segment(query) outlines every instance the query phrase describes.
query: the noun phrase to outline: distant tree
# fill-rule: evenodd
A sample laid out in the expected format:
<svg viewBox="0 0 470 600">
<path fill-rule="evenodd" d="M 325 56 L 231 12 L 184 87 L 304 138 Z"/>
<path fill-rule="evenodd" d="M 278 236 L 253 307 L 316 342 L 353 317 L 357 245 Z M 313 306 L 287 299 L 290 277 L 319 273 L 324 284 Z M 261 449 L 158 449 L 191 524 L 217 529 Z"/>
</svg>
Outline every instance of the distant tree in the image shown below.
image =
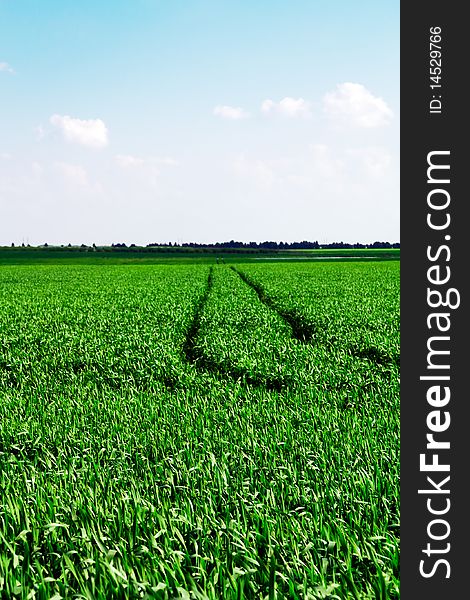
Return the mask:
<svg viewBox="0 0 470 600">
<path fill-rule="evenodd" d="M 369 247 L 376 249 L 377 248 L 391 248 L 391 244 L 388 242 L 381 242 L 377 241 L 372 244 Z"/>
<path fill-rule="evenodd" d="M 11 244 L 11 247 L 15 247 L 15 245 L 13 241 Z"/>
</svg>

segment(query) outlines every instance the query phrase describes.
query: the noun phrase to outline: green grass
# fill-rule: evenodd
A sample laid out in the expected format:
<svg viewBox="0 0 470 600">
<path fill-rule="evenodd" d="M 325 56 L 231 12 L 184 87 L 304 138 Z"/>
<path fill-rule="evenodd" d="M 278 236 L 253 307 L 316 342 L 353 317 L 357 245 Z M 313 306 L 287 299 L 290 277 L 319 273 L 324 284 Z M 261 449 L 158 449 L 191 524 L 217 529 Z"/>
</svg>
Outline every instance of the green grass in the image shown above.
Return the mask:
<svg viewBox="0 0 470 600">
<path fill-rule="evenodd" d="M 0 596 L 11 598 L 234 598 L 399 598 L 399 494 L 399 263 L 393 262 L 337 262 L 213 265 L 70 265 L 2 266 L 0 272 Z"/>
</svg>

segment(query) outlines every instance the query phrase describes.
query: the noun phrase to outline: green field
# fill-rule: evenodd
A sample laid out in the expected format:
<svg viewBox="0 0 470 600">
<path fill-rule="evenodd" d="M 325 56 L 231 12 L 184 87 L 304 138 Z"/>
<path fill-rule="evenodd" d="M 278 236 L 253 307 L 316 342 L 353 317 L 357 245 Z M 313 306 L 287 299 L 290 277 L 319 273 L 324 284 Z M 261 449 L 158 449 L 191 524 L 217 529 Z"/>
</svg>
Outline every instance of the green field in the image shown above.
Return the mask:
<svg viewBox="0 0 470 600">
<path fill-rule="evenodd" d="M 307 250 L 263 250 L 215 248 L 210 249 L 186 247 L 125 249 L 108 247 L 99 248 L 95 251 L 91 248 L 43 247 L 0 247 L 0 265 L 25 264 L 98 264 L 102 265 L 117 264 L 188 264 L 201 263 L 214 264 L 218 261 L 222 263 L 241 263 L 263 261 L 302 262 L 316 260 L 326 261 L 347 260 L 398 260 L 400 256 L 400 249 L 329 249 Z"/>
<path fill-rule="evenodd" d="M 214 256 L 195 264 L 18 264 L 10 257 L 0 269 L 0 598 L 81 598 L 242 599 L 399 598 L 399 261 L 243 261 L 214 264 Z"/>
</svg>

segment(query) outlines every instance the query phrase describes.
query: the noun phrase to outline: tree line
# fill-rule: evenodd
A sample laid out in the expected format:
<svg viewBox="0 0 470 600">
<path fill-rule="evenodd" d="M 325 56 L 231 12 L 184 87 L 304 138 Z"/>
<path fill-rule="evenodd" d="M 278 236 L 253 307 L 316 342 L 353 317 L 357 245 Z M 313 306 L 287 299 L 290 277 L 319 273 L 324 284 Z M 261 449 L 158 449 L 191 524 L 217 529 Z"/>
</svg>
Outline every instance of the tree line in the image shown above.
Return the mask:
<svg viewBox="0 0 470 600">
<path fill-rule="evenodd" d="M 316 241 L 284 242 L 267 241 L 261 242 L 243 242 L 232 240 L 207 244 L 194 242 L 174 243 L 170 242 L 164 243 L 158 242 L 150 243 L 145 246 L 140 246 L 133 243 L 128 245 L 124 243 L 113 243 L 109 246 L 98 246 L 94 243 L 90 246 L 86 244 L 76 245 L 70 244 L 57 246 L 45 243 L 35 248 L 44 248 L 52 250 L 58 250 L 63 249 L 67 250 L 96 251 L 113 251 L 111 250 L 140 252 L 161 251 L 177 251 L 182 250 L 209 251 L 221 250 L 234 251 L 245 251 L 252 252 L 268 250 L 304 250 L 327 249 L 396 249 L 401 247 L 399 242 L 378 241 L 368 244 L 358 242 L 354 243 L 339 242 L 323 243 Z M 10 247 L 16 247 L 13 242 Z M 28 243 L 26 248 L 32 248 Z M 24 242 L 21 247 L 25 247 Z"/>
</svg>

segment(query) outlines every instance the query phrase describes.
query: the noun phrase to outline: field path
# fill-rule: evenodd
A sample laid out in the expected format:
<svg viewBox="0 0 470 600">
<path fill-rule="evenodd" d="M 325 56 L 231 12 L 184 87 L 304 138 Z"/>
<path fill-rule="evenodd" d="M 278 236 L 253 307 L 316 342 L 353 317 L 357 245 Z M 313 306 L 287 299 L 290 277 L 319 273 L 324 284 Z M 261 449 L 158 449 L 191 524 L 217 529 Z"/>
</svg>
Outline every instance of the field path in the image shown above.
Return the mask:
<svg viewBox="0 0 470 600">
<path fill-rule="evenodd" d="M 308 324 L 297 314 L 291 311 L 284 310 L 278 306 L 266 292 L 261 285 L 251 279 L 244 273 L 232 266 L 231 269 L 238 274 L 243 281 L 257 293 L 259 299 L 263 304 L 277 313 L 282 319 L 288 323 L 292 330 L 292 334 L 294 338 L 301 342 L 308 343 L 313 340 L 316 332 L 313 324 Z"/>
<path fill-rule="evenodd" d="M 206 307 L 207 301 L 213 289 L 214 283 L 214 269 L 212 266 L 209 272 L 205 291 L 200 298 L 197 304 L 192 321 L 187 333 L 183 346 L 184 355 L 187 362 L 194 365 L 200 370 L 205 371 L 211 375 L 218 375 L 223 377 L 227 377 L 236 381 L 241 381 L 250 386 L 257 388 L 263 388 L 269 391 L 279 391 L 287 386 L 287 382 L 280 378 L 273 377 L 263 378 L 257 376 L 249 373 L 247 369 L 242 368 L 236 365 L 230 366 L 226 364 L 222 365 L 206 354 L 203 347 L 198 343 L 201 333 L 201 327 L 203 314 Z"/>
</svg>

